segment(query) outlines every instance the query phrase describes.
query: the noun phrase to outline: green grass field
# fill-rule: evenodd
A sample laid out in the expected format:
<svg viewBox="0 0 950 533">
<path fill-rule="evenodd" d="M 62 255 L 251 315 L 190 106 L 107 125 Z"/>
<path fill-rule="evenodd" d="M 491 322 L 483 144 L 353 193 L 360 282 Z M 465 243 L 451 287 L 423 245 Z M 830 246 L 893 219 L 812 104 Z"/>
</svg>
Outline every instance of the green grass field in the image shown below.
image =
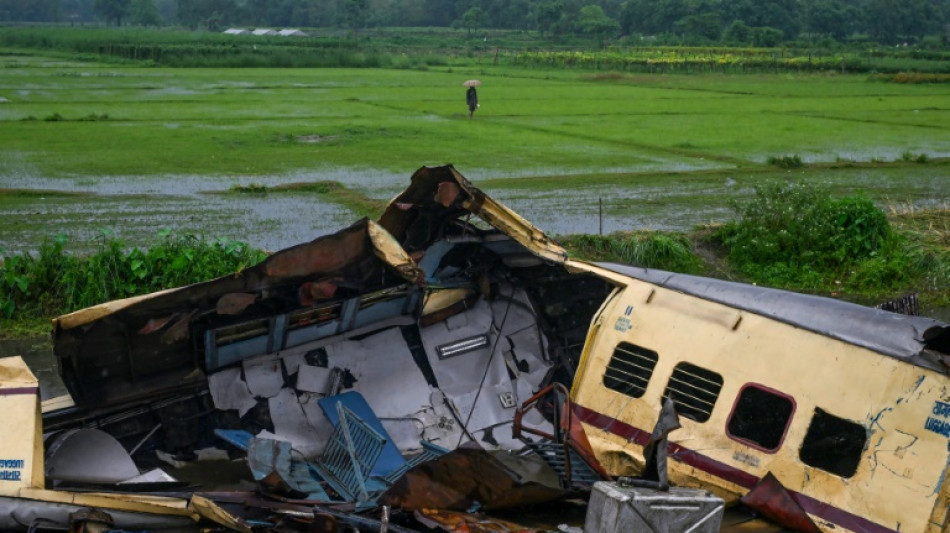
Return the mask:
<svg viewBox="0 0 950 533">
<path fill-rule="evenodd" d="M 161 228 L 241 239 L 271 250 L 335 230 L 369 213 L 333 196 L 302 189 L 256 196 L 229 192 L 233 185 L 281 185 L 332 180 L 371 200 L 386 200 L 403 188 L 418 166 L 451 163 L 476 184 L 553 234 L 599 232 L 598 211 L 603 204 L 604 231 L 650 228 L 681 229 L 729 218 L 729 200 L 749 195 L 754 184 L 770 180 L 816 181 L 840 192 L 865 191 L 883 205 L 946 206 L 950 193 L 950 84 L 896 84 L 870 80 L 866 75 L 809 74 L 691 75 L 594 74 L 578 71 L 483 65 L 402 69 L 176 69 L 73 62 L 8 52 L 0 60 L 0 250 L 31 250 L 45 237 L 63 232 L 82 240 L 107 228 L 133 243 L 147 242 Z M 467 118 L 462 80 L 480 78 L 480 107 L 473 121 Z M 769 157 L 800 155 L 807 165 L 790 171 L 766 164 Z M 48 194 L 23 194 L 39 188 Z"/>
</svg>

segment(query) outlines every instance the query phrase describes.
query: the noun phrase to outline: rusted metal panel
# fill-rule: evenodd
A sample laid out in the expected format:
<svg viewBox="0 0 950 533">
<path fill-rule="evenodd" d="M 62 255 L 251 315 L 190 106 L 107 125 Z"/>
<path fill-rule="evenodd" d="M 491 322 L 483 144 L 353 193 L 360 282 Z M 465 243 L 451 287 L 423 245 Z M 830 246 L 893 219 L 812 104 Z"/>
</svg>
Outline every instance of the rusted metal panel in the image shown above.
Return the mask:
<svg viewBox="0 0 950 533">
<path fill-rule="evenodd" d="M 803 533 L 821 533 L 818 528 L 795 498 L 778 480 L 770 471 L 748 494 L 739 499 L 743 504 L 771 520 L 784 526 Z"/>
<path fill-rule="evenodd" d="M 509 508 L 549 501 L 564 497 L 571 493 L 560 488 L 556 473 L 537 457 L 513 455 L 506 451 L 489 452 L 481 449 L 459 448 L 431 461 L 421 464 L 410 470 L 380 497 L 380 503 L 408 510 L 433 508 L 446 510 L 467 511 L 477 502 L 483 510 Z"/>
<path fill-rule="evenodd" d="M 528 527 L 509 521 L 478 514 L 436 509 L 419 509 L 414 513 L 417 520 L 424 525 L 431 528 L 438 528 L 451 533 L 539 533 L 547 530 Z"/>
</svg>

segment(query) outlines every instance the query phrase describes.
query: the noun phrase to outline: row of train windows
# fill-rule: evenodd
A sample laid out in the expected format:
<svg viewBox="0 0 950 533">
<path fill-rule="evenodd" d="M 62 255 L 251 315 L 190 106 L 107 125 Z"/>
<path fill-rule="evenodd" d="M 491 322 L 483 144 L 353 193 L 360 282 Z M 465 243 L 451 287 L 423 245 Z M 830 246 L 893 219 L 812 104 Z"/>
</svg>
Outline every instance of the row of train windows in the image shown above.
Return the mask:
<svg viewBox="0 0 950 533">
<path fill-rule="evenodd" d="M 740 391 L 727 421 L 726 433 L 730 438 L 772 454 L 780 448 L 795 411 L 795 402 L 792 397 L 757 384 L 746 384 Z M 857 469 L 867 438 L 867 433 L 863 426 L 816 408 L 799 452 L 800 459 L 806 464 L 846 478 L 853 476 Z M 663 396 L 671 398 L 679 415 L 701 423 L 709 420 L 723 384 L 723 377 L 716 372 L 685 362 L 676 365 L 668 382 Z M 643 397 L 659 357 L 657 352 L 624 342 L 616 347 L 603 378 L 603 386 L 634 398 Z"/>
</svg>

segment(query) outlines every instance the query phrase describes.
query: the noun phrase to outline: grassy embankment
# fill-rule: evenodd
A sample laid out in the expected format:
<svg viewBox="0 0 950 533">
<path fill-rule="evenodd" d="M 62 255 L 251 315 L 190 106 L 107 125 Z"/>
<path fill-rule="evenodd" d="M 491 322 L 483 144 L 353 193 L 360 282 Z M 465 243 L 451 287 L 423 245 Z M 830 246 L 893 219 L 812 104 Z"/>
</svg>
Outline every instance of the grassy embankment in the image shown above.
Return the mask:
<svg viewBox="0 0 950 533">
<path fill-rule="evenodd" d="M 68 247 L 97 250 L 100 227 L 112 227 L 128 248 L 148 246 L 159 228 L 170 228 L 178 234 L 221 235 L 259 244 L 260 235 L 286 233 L 281 213 L 258 214 L 252 207 L 272 201 L 276 212 L 298 204 L 312 209 L 306 238 L 330 231 L 372 211 L 405 185 L 408 174 L 420 165 L 452 162 L 476 184 L 554 234 L 593 233 L 600 202 L 607 233 L 648 228 L 691 229 L 699 223 L 725 223 L 733 217 L 730 200 L 752 198 L 754 187 L 770 183 L 817 184 L 836 198 L 860 191 L 885 210 L 905 213 L 891 224 L 916 231 L 908 240 L 946 254 L 947 149 L 950 139 L 946 118 L 947 83 L 897 84 L 871 76 L 834 74 L 672 75 L 605 73 L 568 66 L 557 68 L 513 67 L 476 54 L 421 69 L 173 69 L 87 62 L 90 56 L 52 59 L 33 53 L 1 56 L 0 107 L 0 214 L 0 246 L 8 256 L 37 249 L 45 237 L 68 234 Z M 828 293 L 854 291 L 873 300 L 917 288 L 932 302 L 947 302 L 946 290 L 935 267 L 936 284 L 904 279 L 901 285 L 855 286 L 843 274 L 808 283 L 774 275 L 760 282 Z M 483 105 L 472 122 L 465 118 L 460 81 L 480 77 Z M 706 244 L 699 250 L 720 252 L 708 273 L 753 279 L 756 271 L 723 262 L 724 248 Z M 332 204 L 342 216 L 324 216 L 312 210 Z M 602 258 L 603 249 L 588 244 L 575 249 Z M 264 189 L 256 196 L 237 192 L 255 183 Z M 686 240 L 708 244 L 707 230 Z M 336 186 L 319 185 L 328 179 L 342 182 Z"/>
</svg>

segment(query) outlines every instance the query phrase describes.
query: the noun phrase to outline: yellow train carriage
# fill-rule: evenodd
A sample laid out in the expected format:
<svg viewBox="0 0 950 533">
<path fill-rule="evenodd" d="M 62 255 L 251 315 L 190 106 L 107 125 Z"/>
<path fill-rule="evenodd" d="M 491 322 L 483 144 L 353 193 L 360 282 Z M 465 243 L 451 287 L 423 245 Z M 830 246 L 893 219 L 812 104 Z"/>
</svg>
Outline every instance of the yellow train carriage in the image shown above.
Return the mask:
<svg viewBox="0 0 950 533">
<path fill-rule="evenodd" d="M 595 273 L 618 287 L 595 315 L 574 383 L 573 397 L 597 457 L 612 475 L 637 475 L 643 464 L 643 449 L 664 397 L 672 397 L 683 426 L 671 435 L 670 479 L 674 484 L 710 488 L 730 502 L 739 499 L 771 471 L 822 530 L 866 532 L 948 532 L 948 437 L 950 433 L 950 383 L 946 363 L 950 333 L 946 325 L 928 318 L 904 316 L 828 299 L 734 283 L 623 266 L 576 263 L 572 266 Z"/>
</svg>

